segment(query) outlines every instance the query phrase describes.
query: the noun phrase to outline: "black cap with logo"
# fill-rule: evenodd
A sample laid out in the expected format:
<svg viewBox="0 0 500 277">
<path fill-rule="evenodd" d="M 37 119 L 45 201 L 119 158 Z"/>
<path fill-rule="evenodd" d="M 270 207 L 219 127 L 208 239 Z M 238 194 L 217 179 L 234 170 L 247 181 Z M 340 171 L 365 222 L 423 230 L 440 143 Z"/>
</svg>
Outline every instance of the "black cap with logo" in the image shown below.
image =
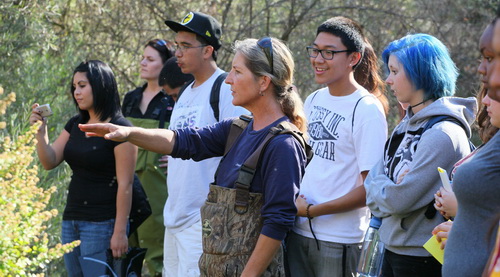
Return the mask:
<svg viewBox="0 0 500 277">
<path fill-rule="evenodd" d="M 209 45 L 213 46 L 216 51 L 221 47 L 221 43 L 220 38 L 222 33 L 221 26 L 219 22 L 209 15 L 203 13 L 197 12 L 190 12 L 179 22 L 172 21 L 166 19 L 165 24 L 175 32 L 184 31 L 192 32 L 199 35 L 205 39 Z"/>
</svg>

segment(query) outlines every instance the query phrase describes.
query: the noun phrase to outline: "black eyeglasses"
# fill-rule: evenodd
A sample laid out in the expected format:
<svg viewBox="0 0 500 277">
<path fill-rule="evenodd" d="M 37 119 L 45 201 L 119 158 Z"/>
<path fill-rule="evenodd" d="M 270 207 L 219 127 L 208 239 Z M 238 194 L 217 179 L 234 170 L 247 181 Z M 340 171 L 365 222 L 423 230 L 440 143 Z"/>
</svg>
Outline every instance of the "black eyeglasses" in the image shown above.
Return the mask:
<svg viewBox="0 0 500 277">
<path fill-rule="evenodd" d="M 208 44 L 204 44 L 197 46 L 189 46 L 176 44 L 175 47 L 176 52 L 178 49 L 181 52 L 183 52 L 189 49 L 194 48 L 200 48 L 204 47 L 209 45 Z"/>
<path fill-rule="evenodd" d="M 323 49 L 318 49 L 314 47 L 310 46 L 307 46 L 306 49 L 308 53 L 308 56 L 312 58 L 316 58 L 319 54 L 326 60 L 331 60 L 333 59 L 335 54 L 338 53 L 349 52 L 353 52 L 350 50 L 342 50 L 338 51 Z"/>
<path fill-rule="evenodd" d="M 273 54 L 272 39 L 269 37 L 262 37 L 257 43 L 259 47 L 263 50 L 268 60 L 271 70 L 271 74 L 275 74 L 273 72 Z"/>
</svg>

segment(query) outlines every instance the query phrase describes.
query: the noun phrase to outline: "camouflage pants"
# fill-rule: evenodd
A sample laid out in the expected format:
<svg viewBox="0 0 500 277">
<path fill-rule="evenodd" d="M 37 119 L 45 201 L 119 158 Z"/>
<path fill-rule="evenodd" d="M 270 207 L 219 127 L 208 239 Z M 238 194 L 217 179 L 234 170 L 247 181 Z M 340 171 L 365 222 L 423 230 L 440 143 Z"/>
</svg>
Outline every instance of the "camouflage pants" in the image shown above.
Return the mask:
<svg viewBox="0 0 500 277">
<path fill-rule="evenodd" d="M 236 213 L 234 209 L 235 196 L 236 190 L 213 185 L 211 185 L 209 194 L 205 203 L 201 210 L 203 241 L 203 253 L 199 260 L 199 264 L 201 276 L 218 277 L 233 277 L 240 276 L 254 249 L 262 228 L 262 221 L 260 213 L 263 202 L 261 193 L 250 193 L 250 198 L 247 212 L 243 214 Z M 276 277 L 285 276 L 283 265 L 283 252 L 281 248 L 262 276 Z"/>
</svg>

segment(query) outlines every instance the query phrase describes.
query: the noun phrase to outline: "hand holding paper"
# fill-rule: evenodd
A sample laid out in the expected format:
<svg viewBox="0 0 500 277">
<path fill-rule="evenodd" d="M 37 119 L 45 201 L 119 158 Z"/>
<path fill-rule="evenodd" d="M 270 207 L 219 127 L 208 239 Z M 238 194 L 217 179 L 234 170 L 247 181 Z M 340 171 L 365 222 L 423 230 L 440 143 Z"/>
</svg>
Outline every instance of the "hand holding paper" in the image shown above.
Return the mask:
<svg viewBox="0 0 500 277">
<path fill-rule="evenodd" d="M 441 249 L 441 243 L 438 242 L 435 235 L 433 235 L 423 246 L 434 258 L 442 264 L 443 264 L 444 260 L 444 251 L 445 250 Z"/>
<path fill-rule="evenodd" d="M 444 249 L 449 232 L 451 230 L 453 222 L 449 221 L 442 223 L 434 228 L 433 232 L 432 230 L 433 235 L 423 246 L 426 250 L 442 264 L 443 264 L 444 260 Z"/>
</svg>

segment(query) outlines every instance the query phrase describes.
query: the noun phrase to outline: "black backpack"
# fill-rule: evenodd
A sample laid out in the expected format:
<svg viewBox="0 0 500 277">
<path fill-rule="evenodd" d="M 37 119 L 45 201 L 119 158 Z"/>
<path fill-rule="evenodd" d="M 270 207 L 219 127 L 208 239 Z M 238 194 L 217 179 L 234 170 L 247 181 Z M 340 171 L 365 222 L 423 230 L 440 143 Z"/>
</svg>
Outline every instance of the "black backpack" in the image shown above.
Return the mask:
<svg viewBox="0 0 500 277">
<path fill-rule="evenodd" d="M 210 104 L 212 108 L 216 121 L 219 122 L 220 116 L 219 105 L 220 93 L 220 89 L 222 84 L 225 80 L 228 74 L 229 73 L 225 72 L 221 74 L 220 74 L 214 82 L 214 83 L 211 90 L 210 97 Z M 194 80 L 191 82 L 187 83 L 183 85 L 179 92 L 178 96 L 178 100 L 179 99 L 184 90 L 194 82 Z"/>
</svg>

